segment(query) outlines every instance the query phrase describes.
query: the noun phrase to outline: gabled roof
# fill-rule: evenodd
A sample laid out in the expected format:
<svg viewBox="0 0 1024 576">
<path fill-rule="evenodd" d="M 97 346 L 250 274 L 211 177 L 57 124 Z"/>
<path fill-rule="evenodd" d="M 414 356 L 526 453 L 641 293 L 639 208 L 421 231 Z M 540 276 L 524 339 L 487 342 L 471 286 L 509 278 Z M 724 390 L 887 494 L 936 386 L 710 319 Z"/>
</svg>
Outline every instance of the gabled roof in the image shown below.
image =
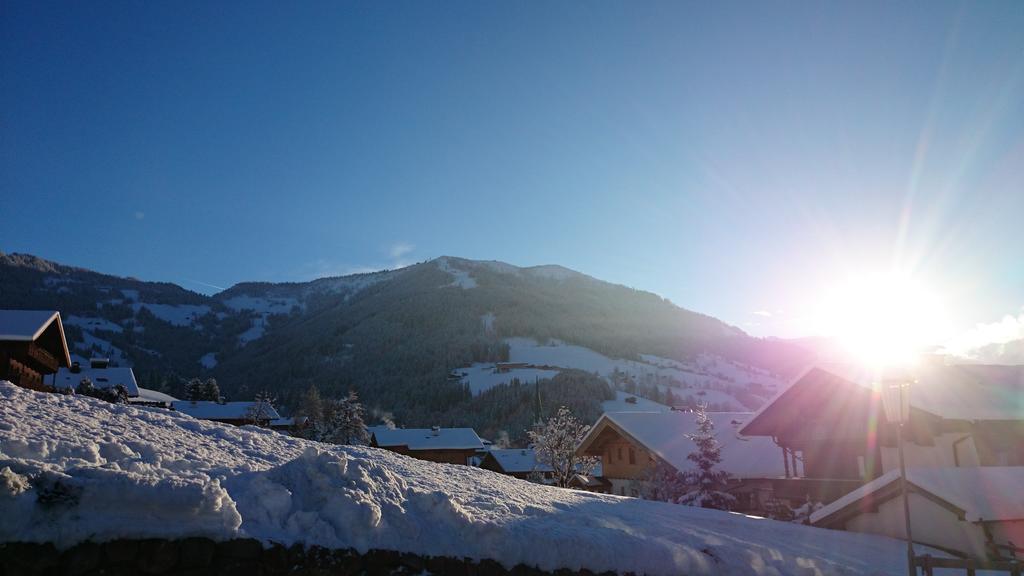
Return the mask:
<svg viewBox="0 0 1024 576">
<path fill-rule="evenodd" d="M 921 492 L 932 499 L 937 499 L 970 522 L 1013 520 L 1024 520 L 1024 492 L 1020 491 L 1024 483 L 1024 467 L 966 467 L 962 468 L 907 468 L 907 479 L 911 489 Z M 811 515 L 811 523 L 818 525 L 832 525 L 893 498 L 899 497 L 899 470 L 892 470 L 820 509 Z"/>
<path fill-rule="evenodd" d="M 252 410 L 257 403 L 253 401 L 240 401 L 220 403 L 211 401 L 197 401 L 179 400 L 172 403 L 172 409 L 199 419 L 218 420 L 245 420 L 249 418 Z M 264 415 L 272 421 L 281 417 L 272 406 L 266 405 L 264 409 Z"/>
<path fill-rule="evenodd" d="M 154 390 L 138 387 L 139 394 L 136 400 L 140 402 L 164 402 L 170 404 L 180 400 L 168 394 Z"/>
<path fill-rule="evenodd" d="M 526 473 L 534 471 L 541 472 L 551 472 L 552 468 L 548 465 L 537 461 L 536 456 L 536 452 L 531 448 L 524 448 L 522 449 L 492 449 L 488 452 L 498 463 L 506 473 Z"/>
<path fill-rule="evenodd" d="M 49 340 L 48 347 L 58 352 L 57 357 L 62 361 L 64 366 L 71 366 L 69 354 L 59 312 L 55 311 L 23 310 L 0 310 L 0 341 L 31 342 L 38 340 L 49 332 L 45 339 Z"/>
<path fill-rule="evenodd" d="M 908 376 L 915 380 L 909 389 L 909 400 L 912 407 L 946 419 L 965 420 L 1024 420 L 1024 366 L 970 365 L 945 364 L 937 361 L 924 361 L 908 371 Z M 834 387 L 838 384 L 854 385 L 870 393 L 876 389 L 876 382 L 881 380 L 879 373 L 849 364 L 820 364 L 808 368 L 771 400 L 755 412 L 741 432 L 748 435 L 770 435 L 772 426 L 768 422 L 781 406 L 798 400 L 800 388 L 829 386 Z M 820 406 L 804 406 L 803 412 L 818 410 Z M 787 416 L 779 416 L 786 420 L 792 420 Z"/>
<path fill-rule="evenodd" d="M 694 470 L 694 463 L 687 457 L 696 450 L 695 444 L 687 435 L 697 432 L 696 414 L 689 412 L 674 412 L 631 412 L 605 413 L 592 428 L 581 443 L 578 452 L 587 452 L 605 431 L 611 430 L 640 445 L 680 471 Z M 750 417 L 751 413 L 739 412 L 715 412 L 709 414 L 715 426 L 716 437 L 721 447 L 722 460 L 720 468 L 739 478 L 781 477 L 785 474 L 781 452 L 771 439 L 765 438 L 741 438 L 737 432 L 738 427 Z"/>
<path fill-rule="evenodd" d="M 55 376 L 55 387 L 76 389 L 83 378 L 88 378 L 96 388 L 112 388 L 120 384 L 124 386 L 128 393 L 129 397 L 137 397 L 141 394 L 131 367 L 111 367 L 101 368 L 81 367 L 77 373 L 68 368 L 60 368 Z"/>
<path fill-rule="evenodd" d="M 391 429 L 384 427 L 375 427 L 370 429 L 377 446 L 382 447 L 395 447 L 404 446 L 411 450 L 483 450 L 483 443 L 476 433 L 472 428 L 407 429 Z"/>
</svg>

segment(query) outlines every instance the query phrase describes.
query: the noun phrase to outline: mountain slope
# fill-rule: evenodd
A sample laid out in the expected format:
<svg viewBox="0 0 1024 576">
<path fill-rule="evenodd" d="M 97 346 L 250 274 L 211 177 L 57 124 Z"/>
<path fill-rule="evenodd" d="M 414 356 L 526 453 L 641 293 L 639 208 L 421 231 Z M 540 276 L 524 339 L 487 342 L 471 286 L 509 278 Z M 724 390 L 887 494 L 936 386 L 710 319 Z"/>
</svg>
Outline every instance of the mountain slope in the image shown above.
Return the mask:
<svg viewBox="0 0 1024 576">
<path fill-rule="evenodd" d="M 638 361 L 648 355 L 671 361 L 690 361 L 706 353 L 782 373 L 807 360 L 806 352 L 781 342 L 755 339 L 712 317 L 683 309 L 656 295 L 604 282 L 559 266 L 521 268 L 502 263 L 444 257 L 396 270 L 295 283 L 243 283 L 210 297 L 172 285 L 109 276 L 24 255 L 0 255 L 0 301 L 5 308 L 59 308 L 68 326 L 69 343 L 79 356 L 106 355 L 135 366 L 141 385 L 180 393 L 180 378 L 215 375 L 227 395 L 242 399 L 264 389 L 272 391 L 285 406 L 295 406 L 299 394 L 313 384 L 331 397 L 355 388 L 371 408 L 392 413 L 405 424 L 459 424 L 484 401 L 471 395 L 468 385 L 449 376 L 453 370 L 479 363 L 508 361 L 510 338 L 529 338 L 542 343 L 552 339 L 581 346 L 607 357 Z M 576 376 L 570 386 L 594 387 Z M 593 398 L 595 406 L 612 392 Z"/>
</svg>

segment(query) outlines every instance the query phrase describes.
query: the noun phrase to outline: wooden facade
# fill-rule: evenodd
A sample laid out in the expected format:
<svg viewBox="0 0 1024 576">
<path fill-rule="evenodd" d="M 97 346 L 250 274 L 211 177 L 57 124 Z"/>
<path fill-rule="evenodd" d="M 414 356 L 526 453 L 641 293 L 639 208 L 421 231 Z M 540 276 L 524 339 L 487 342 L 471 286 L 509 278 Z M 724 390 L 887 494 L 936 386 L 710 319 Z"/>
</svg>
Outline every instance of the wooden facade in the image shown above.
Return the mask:
<svg viewBox="0 0 1024 576">
<path fill-rule="evenodd" d="M 786 462 L 787 477 L 867 482 L 879 477 L 894 466 L 897 443 L 896 428 L 886 420 L 879 393 L 820 368 L 812 368 L 742 428 L 741 433 L 747 436 L 770 436 L 780 448 L 780 458 Z M 996 420 L 948 418 L 912 406 L 905 432 L 904 446 L 908 454 L 908 466 L 949 467 L 972 466 L 1024 466 L 1024 420 Z"/>
<path fill-rule="evenodd" d="M 371 441 L 371 446 L 378 447 L 411 457 L 422 460 L 440 463 L 467 465 L 469 463 L 469 459 L 477 454 L 478 450 L 474 449 L 411 449 L 407 446 L 378 446 L 375 441 Z"/>
<path fill-rule="evenodd" d="M 0 310 L 0 380 L 7 380 L 19 386 L 36 390 L 50 390 L 51 386 L 46 382 L 45 376 L 56 373 L 60 367 L 70 367 L 70 361 L 59 313 L 53 312 Z"/>
</svg>

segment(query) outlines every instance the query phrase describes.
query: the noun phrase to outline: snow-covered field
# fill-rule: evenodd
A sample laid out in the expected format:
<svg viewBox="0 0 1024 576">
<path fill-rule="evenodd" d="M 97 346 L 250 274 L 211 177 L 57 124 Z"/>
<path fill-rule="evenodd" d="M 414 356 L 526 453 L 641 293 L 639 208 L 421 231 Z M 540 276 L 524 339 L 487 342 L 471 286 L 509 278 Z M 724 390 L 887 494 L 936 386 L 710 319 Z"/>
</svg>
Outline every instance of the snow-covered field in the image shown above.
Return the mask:
<svg viewBox="0 0 1024 576">
<path fill-rule="evenodd" d="M 63 548 L 86 539 L 200 536 L 223 538 L 250 536 L 268 542 L 317 544 L 330 547 L 379 548 L 433 555 L 494 559 L 509 568 L 521 562 L 549 570 L 559 568 L 626 571 L 651 574 L 899 574 L 906 572 L 902 542 L 877 536 L 837 532 L 702 509 L 545 487 L 476 468 L 428 463 L 373 448 L 328 446 L 250 427 L 237 428 L 199 420 L 173 412 L 108 404 L 91 398 L 38 393 L 0 382 L 0 510 L 0 541 L 51 541 Z"/>
<path fill-rule="evenodd" d="M 670 389 L 681 402 L 692 396 L 695 400 L 713 404 L 721 409 L 734 410 L 750 409 L 726 390 L 730 388 L 747 388 L 751 384 L 761 385 L 765 399 L 783 384 L 780 379 L 760 369 L 739 366 L 719 357 L 702 354 L 693 365 L 652 355 L 641 355 L 641 361 L 611 358 L 588 348 L 555 340 L 542 344 L 530 338 L 508 338 L 510 363 L 530 364 L 531 368 L 514 368 L 502 373 L 495 373 L 493 365 L 477 364 L 456 370 L 466 374 L 463 380 L 475 394 L 515 378 L 523 382 L 531 382 L 538 377 L 551 377 L 561 369 L 577 369 L 598 374 L 610 380 L 616 372 L 638 384 L 655 384 L 662 390 Z"/>
</svg>

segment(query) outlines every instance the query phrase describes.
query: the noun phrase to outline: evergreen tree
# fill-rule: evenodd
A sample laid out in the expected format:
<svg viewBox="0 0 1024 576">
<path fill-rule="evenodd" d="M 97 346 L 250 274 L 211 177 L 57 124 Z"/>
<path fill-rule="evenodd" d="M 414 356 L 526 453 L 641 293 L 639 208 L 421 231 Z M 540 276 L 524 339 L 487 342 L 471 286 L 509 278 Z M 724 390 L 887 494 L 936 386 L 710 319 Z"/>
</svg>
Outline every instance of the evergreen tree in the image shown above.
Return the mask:
<svg viewBox="0 0 1024 576">
<path fill-rule="evenodd" d="M 192 378 L 187 382 L 185 389 L 185 399 L 191 401 L 198 401 L 203 400 L 203 382 L 198 378 Z"/>
<path fill-rule="evenodd" d="M 216 379 L 212 377 L 203 382 L 200 388 L 200 395 L 202 399 L 221 403 L 222 399 L 219 387 Z"/>
<path fill-rule="evenodd" d="M 687 473 L 687 480 L 690 490 L 679 499 L 679 503 L 699 507 L 729 510 L 735 501 L 733 496 L 723 491 L 730 477 L 728 472 L 714 469 L 721 461 L 721 450 L 714 431 L 714 424 L 708 413 L 706 404 L 698 404 L 696 411 L 698 429 L 696 433 L 686 435 L 696 444 L 696 450 L 687 457 L 696 464 L 698 470 Z"/>
<path fill-rule="evenodd" d="M 319 440 L 317 432 L 318 428 L 322 425 L 324 416 L 324 402 L 316 385 L 311 385 L 302 395 L 299 400 L 297 408 L 293 415 L 298 423 L 303 417 L 306 421 L 303 427 L 299 430 L 299 435 L 308 439 Z"/>
<path fill-rule="evenodd" d="M 317 429 L 318 440 L 336 444 L 366 444 L 369 439 L 369 434 L 363 418 L 364 411 L 355 391 L 350 391 L 347 397 L 331 402 L 324 417 L 324 421 Z"/>
<path fill-rule="evenodd" d="M 580 423 L 565 406 L 561 406 L 555 415 L 535 429 L 527 432 L 534 447 L 538 462 L 546 464 L 552 468 L 555 484 L 560 487 L 567 487 L 573 476 L 577 474 L 589 475 L 599 462 L 594 457 L 581 457 L 576 454 L 576 449 L 591 427 Z"/>
</svg>

